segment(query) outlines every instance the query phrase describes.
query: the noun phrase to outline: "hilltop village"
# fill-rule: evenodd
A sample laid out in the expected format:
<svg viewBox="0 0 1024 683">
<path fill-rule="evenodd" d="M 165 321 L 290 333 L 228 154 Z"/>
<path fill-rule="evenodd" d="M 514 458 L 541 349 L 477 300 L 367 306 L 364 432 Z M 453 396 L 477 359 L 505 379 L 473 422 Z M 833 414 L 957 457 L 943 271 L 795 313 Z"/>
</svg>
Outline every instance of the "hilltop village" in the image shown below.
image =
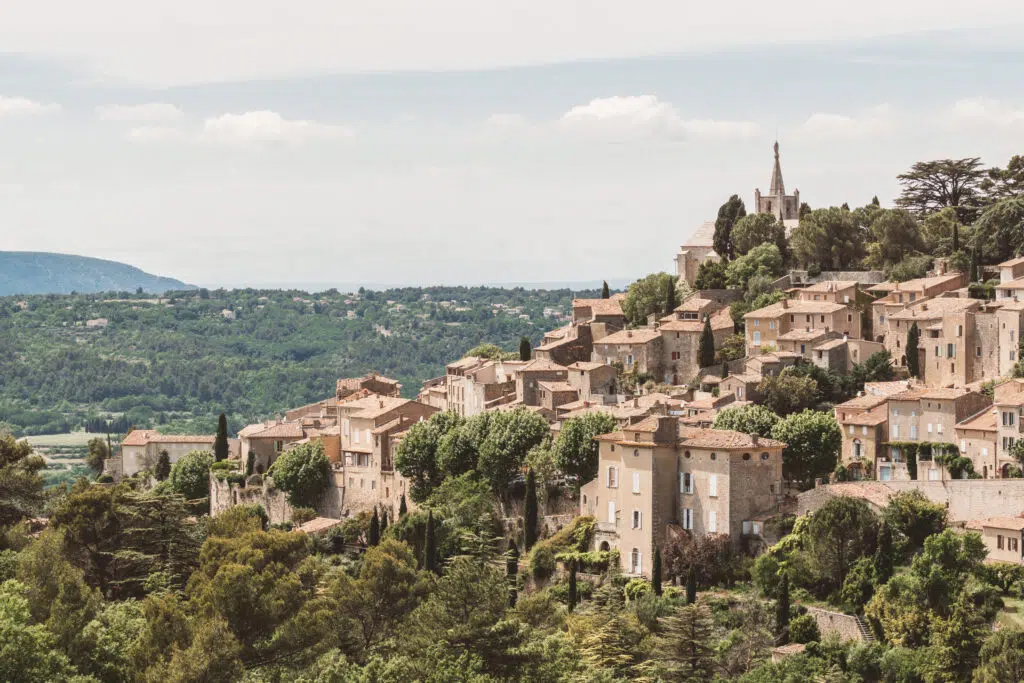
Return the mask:
<svg viewBox="0 0 1024 683">
<path fill-rule="evenodd" d="M 541 344 L 508 354 L 489 346 L 447 364 L 445 375 L 425 382 L 415 399 L 403 398 L 400 382 L 374 373 L 338 380 L 335 394 L 268 421 L 245 426 L 231 442 L 231 455 L 250 479 L 210 477 L 211 511 L 242 503 L 263 503 L 273 522 L 286 522 L 295 514 L 282 491 L 268 491 L 262 477 L 283 453 L 315 442 L 330 462 L 329 487 L 317 501 L 314 527 L 321 530 L 374 510 L 391 518 L 417 505 L 410 490 L 423 473 L 401 463 L 402 442 L 416 426 L 448 413 L 461 422 L 489 414 L 529 413 L 547 425 L 545 440 L 555 443 L 566 425 L 590 415 L 607 415 L 608 433 L 594 434 L 598 476 L 584 476 L 576 495 L 548 505 L 549 534 L 577 513 L 598 519 L 593 550 L 616 550 L 624 573 L 650 578 L 653 550 L 678 534 L 726 534 L 738 548 L 765 548 L 778 539 L 769 533 L 772 520 L 815 508 L 831 496 L 855 496 L 876 504 L 898 491 L 916 489 L 950 509 L 955 521 L 985 529 L 992 553 L 1003 536 L 1019 535 L 1024 505 L 1021 441 L 1024 412 L 1024 380 L 1016 377 L 1024 330 L 1024 256 L 968 272 L 956 269 L 955 256 L 930 258 L 922 277 L 893 280 L 882 270 L 771 270 L 763 249 L 786 250 L 801 222 L 800 190 L 786 194 L 777 143 L 768 193 L 754 192 L 755 213 L 745 219 L 755 236 L 733 236 L 755 244 L 730 262 L 716 251 L 716 221 L 705 222 L 677 252 L 675 278 L 650 276 L 626 292 L 573 301 L 571 322 L 545 334 Z M 131 431 L 104 470 L 115 479 L 138 474 L 166 451 L 172 464 L 189 451 L 210 449 L 214 436 L 163 435 L 151 429 Z M 834 429 L 825 429 L 816 453 L 789 456 L 787 443 L 751 426 L 750 414 L 769 409 L 777 420 L 831 403 Z M 736 281 L 731 269 L 750 258 L 744 283 Z"/>
</svg>

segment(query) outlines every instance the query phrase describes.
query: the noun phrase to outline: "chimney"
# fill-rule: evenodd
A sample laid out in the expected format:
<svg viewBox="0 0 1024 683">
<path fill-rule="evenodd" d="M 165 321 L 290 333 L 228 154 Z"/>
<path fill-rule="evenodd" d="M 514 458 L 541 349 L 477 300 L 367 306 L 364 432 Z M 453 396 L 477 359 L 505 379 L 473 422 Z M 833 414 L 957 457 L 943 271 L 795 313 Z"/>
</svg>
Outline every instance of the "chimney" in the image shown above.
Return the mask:
<svg viewBox="0 0 1024 683">
<path fill-rule="evenodd" d="M 630 338 L 632 337 L 632 332 L 631 330 L 627 330 L 627 337 Z"/>
<path fill-rule="evenodd" d="M 783 299 L 781 300 L 782 308 L 784 309 L 788 309 L 788 301 L 787 299 Z"/>
<path fill-rule="evenodd" d="M 759 436 L 757 433 L 754 433 L 750 434 L 751 439 L 754 446 L 758 446 L 759 444 Z"/>
</svg>

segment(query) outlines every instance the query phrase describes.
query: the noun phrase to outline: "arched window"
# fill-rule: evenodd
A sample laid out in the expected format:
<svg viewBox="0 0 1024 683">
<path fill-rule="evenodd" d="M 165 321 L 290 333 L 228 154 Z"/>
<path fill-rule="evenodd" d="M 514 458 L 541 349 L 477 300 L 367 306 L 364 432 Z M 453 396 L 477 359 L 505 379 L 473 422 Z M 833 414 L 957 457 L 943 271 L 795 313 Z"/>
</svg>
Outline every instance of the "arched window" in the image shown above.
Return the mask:
<svg viewBox="0 0 1024 683">
<path fill-rule="evenodd" d="M 636 548 L 633 548 L 631 554 L 631 562 L 630 569 L 632 574 L 638 574 L 642 573 L 642 560 L 640 551 Z"/>
</svg>

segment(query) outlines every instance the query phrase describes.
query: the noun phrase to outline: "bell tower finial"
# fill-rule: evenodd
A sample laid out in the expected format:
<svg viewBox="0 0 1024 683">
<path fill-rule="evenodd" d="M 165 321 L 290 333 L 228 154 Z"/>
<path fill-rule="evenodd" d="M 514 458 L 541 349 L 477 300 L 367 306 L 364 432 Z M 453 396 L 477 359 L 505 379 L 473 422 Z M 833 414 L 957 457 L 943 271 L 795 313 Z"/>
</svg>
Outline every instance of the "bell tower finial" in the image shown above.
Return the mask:
<svg viewBox="0 0 1024 683">
<path fill-rule="evenodd" d="M 774 165 L 770 184 L 769 195 L 781 198 L 785 195 L 785 191 L 779 156 L 779 144 L 775 140 L 774 147 Z"/>
</svg>

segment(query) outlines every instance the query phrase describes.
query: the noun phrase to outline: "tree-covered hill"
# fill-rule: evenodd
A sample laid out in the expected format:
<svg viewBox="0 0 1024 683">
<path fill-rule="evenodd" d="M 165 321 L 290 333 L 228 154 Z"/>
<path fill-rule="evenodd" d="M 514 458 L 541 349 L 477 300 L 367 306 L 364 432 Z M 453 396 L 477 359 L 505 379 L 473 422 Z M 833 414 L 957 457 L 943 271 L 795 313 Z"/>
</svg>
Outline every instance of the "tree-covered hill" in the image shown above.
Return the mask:
<svg viewBox="0 0 1024 683">
<path fill-rule="evenodd" d="M 214 429 L 212 421 L 222 411 L 228 414 L 233 428 L 332 394 L 336 379 L 375 370 L 402 381 L 405 394 L 414 397 L 423 380 L 443 374 L 444 366 L 481 342 L 493 342 L 512 352 L 523 335 L 537 343 L 544 332 L 561 324 L 570 311 L 572 291 L 434 287 L 345 294 L 332 290 L 315 294 L 282 290 L 177 291 L 158 299 L 135 294 L 57 295 L 0 298 L 0 422 L 8 422 L 16 434 L 53 433 L 85 426 L 88 419 L 120 417 L 119 425 L 160 425 L 164 430 Z"/>
<path fill-rule="evenodd" d="M 132 266 L 113 261 L 74 255 L 40 252 L 0 252 L 0 296 L 21 294 L 80 293 L 92 293 L 108 291 L 135 291 L 141 288 L 144 292 L 159 293 L 171 290 L 184 290 L 189 286 L 173 278 L 152 275 Z"/>
</svg>

